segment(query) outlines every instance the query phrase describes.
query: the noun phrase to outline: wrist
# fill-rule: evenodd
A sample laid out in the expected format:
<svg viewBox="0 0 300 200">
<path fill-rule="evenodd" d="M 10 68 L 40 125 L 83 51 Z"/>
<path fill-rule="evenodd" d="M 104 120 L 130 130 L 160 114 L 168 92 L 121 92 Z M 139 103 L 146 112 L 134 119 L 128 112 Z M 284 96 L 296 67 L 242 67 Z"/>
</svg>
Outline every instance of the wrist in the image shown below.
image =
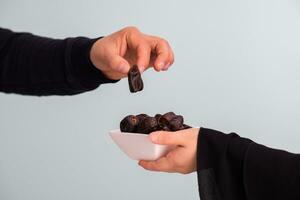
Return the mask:
<svg viewBox="0 0 300 200">
<path fill-rule="evenodd" d="M 99 59 L 96 59 L 100 56 L 97 54 L 99 50 L 98 51 L 99 47 L 98 44 L 103 37 L 99 37 L 99 38 L 94 39 L 94 41 L 91 46 L 90 49 L 89 54 L 89 58 L 90 62 L 94 67 L 95 68 L 98 70 L 102 71 L 103 73 L 103 67 L 102 69 L 100 62 L 99 64 Z"/>
<path fill-rule="evenodd" d="M 98 69 L 97 69 L 90 59 L 91 49 L 93 45 L 98 39 L 92 39 L 81 37 L 76 38 L 72 39 L 71 56 L 71 61 L 74 74 L 74 78 L 78 80 L 83 87 L 96 87 L 100 84 L 107 83 L 115 82 L 111 80 L 106 78 L 102 72 Z"/>
</svg>

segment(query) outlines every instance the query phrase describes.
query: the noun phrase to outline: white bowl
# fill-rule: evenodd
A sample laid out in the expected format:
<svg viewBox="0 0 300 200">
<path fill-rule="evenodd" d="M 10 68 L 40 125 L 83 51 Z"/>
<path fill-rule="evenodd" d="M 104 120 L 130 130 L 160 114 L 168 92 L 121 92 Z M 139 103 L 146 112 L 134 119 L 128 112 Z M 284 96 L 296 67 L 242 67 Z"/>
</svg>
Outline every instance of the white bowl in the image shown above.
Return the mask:
<svg viewBox="0 0 300 200">
<path fill-rule="evenodd" d="M 119 147 L 124 153 L 132 159 L 137 160 L 156 160 L 161 157 L 165 155 L 173 148 L 173 146 L 167 145 L 160 145 L 152 143 L 148 136 L 149 135 L 144 134 L 134 133 L 121 132 L 118 128 L 117 130 L 113 130 L 109 132 L 110 135 L 113 140 Z"/>
</svg>

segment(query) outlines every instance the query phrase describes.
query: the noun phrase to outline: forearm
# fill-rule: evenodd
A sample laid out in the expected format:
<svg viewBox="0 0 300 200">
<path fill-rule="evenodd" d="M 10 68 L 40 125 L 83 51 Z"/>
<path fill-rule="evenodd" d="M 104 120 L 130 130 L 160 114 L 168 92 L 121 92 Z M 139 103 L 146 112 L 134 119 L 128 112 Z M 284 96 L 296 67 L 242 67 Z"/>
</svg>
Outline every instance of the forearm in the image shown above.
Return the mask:
<svg viewBox="0 0 300 200">
<path fill-rule="evenodd" d="M 224 134 L 220 132 L 202 128 L 200 132 L 198 143 L 198 158 L 197 163 L 199 180 L 201 181 L 208 171 L 213 174 L 213 178 L 216 186 L 215 190 L 211 189 L 209 191 L 216 191 L 222 200 L 249 199 L 249 200 L 272 199 L 300 199 L 300 194 L 297 188 L 300 183 L 300 173 L 298 169 L 300 168 L 300 157 L 299 155 L 269 148 L 255 143 L 248 139 L 242 138 L 235 134 Z M 199 188 L 201 193 L 201 187 L 203 184 L 199 181 Z M 206 189 L 203 193 L 207 193 Z"/>
<path fill-rule="evenodd" d="M 89 54 L 91 47 L 95 40 L 81 37 L 73 38 L 69 38 L 62 40 L 46 38 L 37 36 L 27 33 L 15 33 L 6 29 L 0 29 L 0 91 L 11 93 L 16 93 L 34 95 L 69 95 L 76 94 L 95 89 L 102 83 L 114 82 L 105 77 L 99 70 L 94 67 L 89 58 Z"/>
</svg>

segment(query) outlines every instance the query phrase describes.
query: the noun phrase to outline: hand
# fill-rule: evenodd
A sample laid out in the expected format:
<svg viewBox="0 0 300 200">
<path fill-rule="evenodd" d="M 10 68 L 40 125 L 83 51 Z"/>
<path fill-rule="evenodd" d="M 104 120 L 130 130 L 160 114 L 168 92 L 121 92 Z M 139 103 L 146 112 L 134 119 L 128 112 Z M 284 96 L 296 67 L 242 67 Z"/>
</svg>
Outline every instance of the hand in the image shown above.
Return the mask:
<svg viewBox="0 0 300 200">
<path fill-rule="evenodd" d="M 166 132 L 162 131 L 154 132 L 150 134 L 150 138 L 153 143 L 164 145 L 176 145 L 177 147 L 169 152 L 168 154 L 161 158 L 155 161 L 139 161 L 139 165 L 143 167 L 144 169 L 154 171 L 167 172 L 171 172 L 169 173 L 175 172 L 185 174 L 191 173 L 197 170 L 196 162 L 197 140 L 198 140 L 199 128 L 192 128 L 190 129 L 186 129 L 181 131 L 173 132 Z"/>
<path fill-rule="evenodd" d="M 94 65 L 96 67 L 102 71 L 108 78 L 115 80 L 126 77 L 129 70 L 132 65 L 136 64 L 139 68 L 141 72 L 145 71 L 149 66 L 153 66 L 156 71 L 167 70 L 169 66 L 173 64 L 174 60 L 174 55 L 172 50 L 167 41 L 158 37 L 152 36 L 147 35 L 140 32 L 137 28 L 133 27 L 128 27 L 121 30 L 101 39 L 97 40 L 93 45 L 91 49 L 90 55 L 90 59 Z"/>
</svg>

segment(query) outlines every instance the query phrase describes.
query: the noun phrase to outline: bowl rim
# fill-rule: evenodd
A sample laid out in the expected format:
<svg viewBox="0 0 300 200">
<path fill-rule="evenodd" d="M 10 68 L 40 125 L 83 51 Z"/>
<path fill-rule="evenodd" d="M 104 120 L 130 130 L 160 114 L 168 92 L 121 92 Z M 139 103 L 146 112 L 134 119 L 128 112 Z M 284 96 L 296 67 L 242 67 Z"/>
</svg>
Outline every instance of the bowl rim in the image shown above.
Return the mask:
<svg viewBox="0 0 300 200">
<path fill-rule="evenodd" d="M 123 132 L 119 129 L 115 129 L 110 131 L 109 130 L 109 134 L 120 134 L 129 135 L 136 136 L 145 137 L 149 137 L 149 134 L 139 133 L 125 132 Z"/>
</svg>

